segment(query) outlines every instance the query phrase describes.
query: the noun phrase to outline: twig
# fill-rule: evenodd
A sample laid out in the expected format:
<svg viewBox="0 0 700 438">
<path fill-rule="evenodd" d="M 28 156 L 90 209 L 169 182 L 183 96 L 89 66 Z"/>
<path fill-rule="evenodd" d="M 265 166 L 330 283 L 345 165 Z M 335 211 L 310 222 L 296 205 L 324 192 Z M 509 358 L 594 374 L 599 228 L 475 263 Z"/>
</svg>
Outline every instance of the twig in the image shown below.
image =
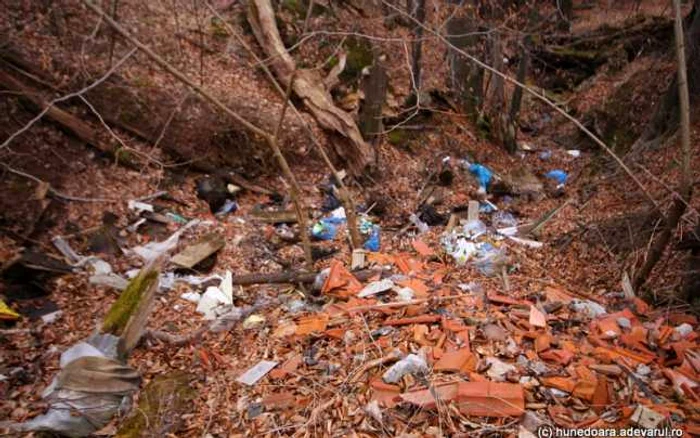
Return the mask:
<svg viewBox="0 0 700 438">
<path fill-rule="evenodd" d="M 131 50 L 112 67 L 100 78 L 86 87 L 78 91 L 53 100 L 36 116 L 21 128 L 9 136 L 0 146 L 0 150 L 6 147 L 17 137 L 29 129 L 38 121 L 57 103 L 68 100 L 72 98 L 80 96 L 90 90 L 101 84 L 106 80 L 138 50 L 135 48 Z"/>
<path fill-rule="evenodd" d="M 392 362 L 401 359 L 402 355 L 401 350 L 394 350 L 387 355 L 370 361 L 361 366 L 355 373 L 353 377 L 349 379 L 349 383 L 355 383 L 359 381 L 365 372 L 369 371 L 371 369 L 389 362 Z"/>
</svg>

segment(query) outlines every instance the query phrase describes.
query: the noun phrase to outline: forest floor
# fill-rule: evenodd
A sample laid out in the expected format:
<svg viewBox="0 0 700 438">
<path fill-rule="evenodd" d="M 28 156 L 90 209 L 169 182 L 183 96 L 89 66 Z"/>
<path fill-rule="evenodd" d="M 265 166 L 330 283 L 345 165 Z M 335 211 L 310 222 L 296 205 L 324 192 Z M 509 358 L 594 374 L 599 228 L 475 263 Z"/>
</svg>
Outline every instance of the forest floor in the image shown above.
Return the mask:
<svg viewBox="0 0 700 438">
<path fill-rule="evenodd" d="M 626 175 L 610 166 L 603 153 L 560 139 L 571 138 L 569 126 L 549 110 L 527 97 L 523 119 L 537 122 L 539 135 L 522 136 L 519 143 L 531 145 L 514 156 L 477 134 L 478 130 L 457 113 L 422 116 L 414 122 L 420 129 L 398 145 L 383 141 L 377 146 L 381 167 L 375 181 L 354 184 L 351 189 L 369 220 L 381 228 L 380 250 L 369 254 L 367 267 L 378 271 L 363 282 L 349 274 L 351 254 L 343 224 L 335 238 L 313 246 L 336 251 L 314 264 L 317 272 L 330 267 L 328 278 L 319 285 L 234 285 L 234 306 L 268 303 L 225 333 L 209 333 L 183 346 L 147 338 L 132 354 L 128 362 L 142 374 L 144 383 L 134 402 L 143 401 L 147 385 L 159 377 L 185 375 L 190 392 L 171 392 L 152 413 L 137 409 L 130 415 L 147 417 L 140 436 L 536 436 L 539 426 L 593 428 L 656 427 L 659 423 L 700 435 L 700 364 L 696 318 L 685 305 L 672 299 L 686 262 L 678 251 L 666 257 L 645 288 L 666 305 L 655 307 L 623 293 L 621 278 L 644 257 L 655 227 L 644 225 L 647 201 Z M 215 217 L 195 189 L 200 176 L 168 167 L 146 166 L 139 172 L 116 166 L 48 123 L 39 123 L 10 151 L 1 151 L 4 165 L 34 175 L 62 193 L 106 202 L 73 202 L 45 196 L 41 185 L 17 174 L 3 173 L 4 233 L 0 234 L 0 260 L 10 260 L 30 245 L 55 257 L 54 236 L 65 236 L 77 253 L 98 255 L 122 278 L 144 262 L 128 249 L 164 239 L 183 225 L 148 222 L 134 231 L 129 229 L 142 215 L 128 207 L 129 202 L 165 189 L 171 198 L 147 200 L 160 212 L 201 221 L 180 237 L 178 251 L 213 231 L 226 241 L 204 276 L 215 274 L 221 277 L 196 286 L 181 281 L 159 291 L 147 328 L 184 336 L 209 324 L 183 294 L 218 286 L 228 270 L 234 276 L 297 270 L 304 264 L 301 245 L 280 240 L 280 228 L 256 220 L 255 209 L 282 207 L 277 199 L 243 190 L 236 198 L 238 211 Z M 59 369 L 60 352 L 91 335 L 119 294 L 117 289 L 89 284 L 90 272 L 80 270 L 45 281 L 46 296 L 7 301 L 22 317 L 0 327 L 0 420 L 24 421 L 45 411 L 47 404 L 40 396 Z M 487 231 L 472 240 L 482 248 L 494 247 L 502 254 L 490 265 L 471 260 L 461 266 L 443 249 L 444 223 L 421 233 L 407 221 L 429 190 L 437 200 L 434 207 L 444 218 L 479 198 L 475 178 L 460 166 L 463 158 L 485 165 L 505 179 L 520 167 L 539 177 L 556 168 L 567 172 L 568 180 L 560 194 L 547 187 L 543 196 L 488 196 L 499 212 L 480 212 Z M 619 84 L 643 71 L 660 88 L 672 66 L 667 59 L 646 57 L 615 71 L 603 72 L 569 96 L 568 105 L 580 113 L 607 100 Z M 303 139 L 298 138 L 289 145 L 291 166 L 300 180 L 303 200 L 316 221 L 330 213 L 321 211 L 327 196 L 320 189 L 330 177 Z M 670 146 L 643 153 L 635 172 L 654 198 L 666 203 L 677 176 L 677 147 Z M 534 237 L 543 246 L 534 248 L 498 233 L 508 212 L 519 225 L 532 224 L 556 208 L 556 213 Z M 272 121 L 282 105 L 261 76 L 251 76 L 240 66 L 240 100 L 264 94 Z M 389 63 L 397 97 L 408 95 L 409 83 L 400 54 Z M 384 373 L 410 353 L 426 366 L 393 380 Z M 29 117 L 6 98 L 2 127 L 8 134 Z M 262 360 L 278 364 L 253 386 L 239 383 L 240 376 Z M 438 87 L 445 62 L 438 55 L 426 56 L 427 86 Z M 229 60 L 209 63 L 217 91 L 238 83 L 225 73 Z M 254 182 L 284 193 L 284 184 L 269 166 Z M 391 278 L 394 288 L 363 298 L 357 296 L 365 286 Z M 95 435 L 112 437 L 126 421 L 118 417 Z M 597 16 L 577 22 L 579 29 L 599 26 Z M 455 177 L 442 185 L 435 177 L 446 169 Z M 291 121 L 288 135 L 301 137 L 298 122 Z M 681 226 L 697 219 L 697 201 Z M 147 154 L 154 151 L 136 140 L 129 145 Z M 693 126 L 693 145 L 700 145 L 700 126 Z M 106 211 L 117 217 L 113 225 L 102 223 Z M 56 319 L 46 322 L 40 316 L 59 310 Z M 196 61 L 184 69 L 196 76 Z M 643 105 L 633 94 L 628 105 Z M 694 147 L 694 163 L 700 159 L 700 148 Z M 32 235 L 22 245 L 16 235 Z M 369 21 L 365 33 L 379 27 Z M 156 84 L 167 81 L 153 73 Z M 126 76 L 137 77 L 138 66 Z"/>
</svg>

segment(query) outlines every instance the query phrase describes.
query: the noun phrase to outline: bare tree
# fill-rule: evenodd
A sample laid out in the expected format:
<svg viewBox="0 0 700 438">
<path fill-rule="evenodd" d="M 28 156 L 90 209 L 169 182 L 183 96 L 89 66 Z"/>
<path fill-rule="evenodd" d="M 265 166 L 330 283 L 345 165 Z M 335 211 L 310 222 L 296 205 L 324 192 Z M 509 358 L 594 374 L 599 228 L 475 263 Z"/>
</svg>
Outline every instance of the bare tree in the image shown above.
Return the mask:
<svg viewBox="0 0 700 438">
<path fill-rule="evenodd" d="M 684 213 L 692 195 L 692 174 L 690 164 L 691 151 L 690 146 L 690 115 L 689 111 L 690 103 L 687 75 L 686 58 L 680 0 L 673 0 L 675 16 L 675 27 L 676 51 L 678 67 L 677 81 L 679 104 L 680 128 L 681 132 L 680 139 L 682 162 L 681 177 L 678 190 L 680 196 L 676 197 L 670 210 L 665 217 L 663 229 L 650 248 L 645 262 L 639 271 L 635 279 L 635 288 L 638 288 L 644 284 L 666 249 L 674 231 Z"/>
</svg>

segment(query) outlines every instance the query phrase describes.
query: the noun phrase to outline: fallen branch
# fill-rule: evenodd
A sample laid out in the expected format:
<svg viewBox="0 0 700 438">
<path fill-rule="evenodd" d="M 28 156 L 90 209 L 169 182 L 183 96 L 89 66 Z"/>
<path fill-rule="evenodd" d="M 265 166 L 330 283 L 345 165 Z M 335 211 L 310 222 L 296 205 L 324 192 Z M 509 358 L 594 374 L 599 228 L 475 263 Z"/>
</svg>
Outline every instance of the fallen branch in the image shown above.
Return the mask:
<svg viewBox="0 0 700 438">
<path fill-rule="evenodd" d="M 266 274 L 246 274 L 233 277 L 232 281 L 234 285 L 271 284 L 282 284 L 313 283 L 319 273 L 294 272 L 286 272 Z M 379 274 L 381 270 L 372 270 L 368 269 L 355 272 L 352 273 L 359 281 L 365 281 L 375 275 Z"/>
<path fill-rule="evenodd" d="M 364 140 L 356 124 L 351 115 L 335 106 L 329 93 L 321 87 L 323 80 L 318 73 L 312 70 L 297 70 L 295 62 L 285 47 L 278 31 L 273 8 L 270 0 L 253 0 L 249 2 L 248 19 L 254 34 L 259 44 L 271 59 L 271 66 L 281 83 L 292 83 L 294 92 L 302 101 L 323 128 L 334 131 L 347 140 L 343 146 L 339 145 L 336 150 L 341 157 L 346 160 L 351 171 L 356 175 L 364 173 L 366 169 L 374 164 L 376 153 Z M 292 81 L 292 75 L 296 72 Z"/>
<path fill-rule="evenodd" d="M 51 117 L 55 120 L 60 119 L 63 112 L 55 108 L 55 104 L 80 96 L 104 82 L 136 52 L 136 49 L 132 49 L 100 78 L 86 87 L 78 91 L 53 100 L 46 105 L 38 105 L 45 107 L 40 113 L 11 135 L 0 145 L 0 149 L 7 147 L 14 139 L 29 129 L 47 113 L 51 113 Z M 19 86 L 19 88 L 26 96 L 34 102 L 43 102 L 32 93 L 27 93 L 25 88 L 22 87 L 20 82 L 16 81 L 10 76 L 6 74 L 2 74 L 2 81 L 10 84 Z"/>
</svg>

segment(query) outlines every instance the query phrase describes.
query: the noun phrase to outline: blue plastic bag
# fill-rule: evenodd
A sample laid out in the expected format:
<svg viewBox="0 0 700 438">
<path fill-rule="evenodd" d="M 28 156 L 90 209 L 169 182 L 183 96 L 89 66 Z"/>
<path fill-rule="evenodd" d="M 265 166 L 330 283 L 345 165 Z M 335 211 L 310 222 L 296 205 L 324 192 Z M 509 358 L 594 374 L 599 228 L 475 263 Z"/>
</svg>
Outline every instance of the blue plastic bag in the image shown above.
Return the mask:
<svg viewBox="0 0 700 438">
<path fill-rule="evenodd" d="M 380 227 L 375 225 L 372 229 L 370 233 L 369 238 L 365 241 L 363 245 L 364 249 L 369 250 L 367 251 L 375 252 L 379 251 L 380 247 Z"/>
<path fill-rule="evenodd" d="M 545 177 L 555 180 L 558 184 L 562 185 L 566 183 L 568 176 L 568 175 L 565 171 L 558 169 L 549 172 L 545 174 Z"/>
<path fill-rule="evenodd" d="M 317 222 L 312 228 L 311 233 L 314 238 L 321 240 L 333 240 L 337 233 L 337 220 L 330 218 L 324 218 Z"/>
<path fill-rule="evenodd" d="M 484 166 L 479 164 L 470 164 L 469 169 L 470 173 L 475 176 L 480 186 L 484 188 L 484 189 L 488 189 L 493 176 L 493 174 L 491 170 Z"/>
</svg>

